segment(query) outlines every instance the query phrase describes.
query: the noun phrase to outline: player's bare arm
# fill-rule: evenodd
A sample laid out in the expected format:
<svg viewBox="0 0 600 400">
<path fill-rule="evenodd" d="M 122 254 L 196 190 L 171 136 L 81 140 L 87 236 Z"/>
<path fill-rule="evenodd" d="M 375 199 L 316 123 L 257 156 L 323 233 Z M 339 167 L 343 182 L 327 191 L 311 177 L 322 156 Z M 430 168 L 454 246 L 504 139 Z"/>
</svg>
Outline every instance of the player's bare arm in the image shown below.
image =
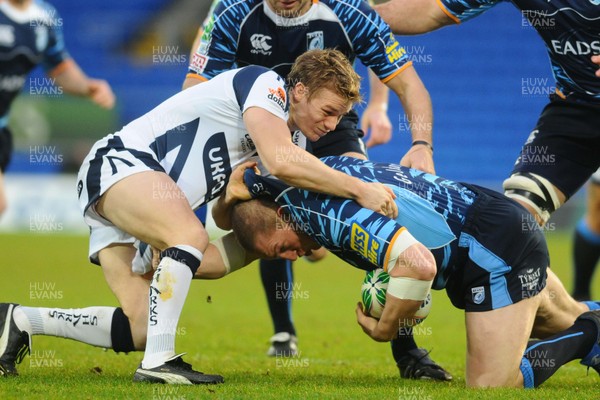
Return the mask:
<svg viewBox="0 0 600 400">
<path fill-rule="evenodd" d="M 244 121 L 249 133 L 255 144 L 260 158 L 269 172 L 289 185 L 317 192 L 326 193 L 355 200 L 362 206 L 395 218 L 398 212 L 391 189 L 378 183 L 367 183 L 335 170 L 328 167 L 314 156 L 294 145 L 290 138 L 288 125 L 280 118 L 261 108 L 254 107 L 247 110 L 244 114 Z M 282 158 L 283 153 L 286 157 Z"/>
<path fill-rule="evenodd" d="M 365 144 L 367 148 L 386 143 L 392 138 L 392 125 L 387 115 L 389 96 L 389 89 L 379 79 L 371 69 L 368 70 L 370 94 L 369 95 L 369 100 L 360 120 L 361 122 L 361 129 L 365 134 L 368 139 Z"/>
<path fill-rule="evenodd" d="M 455 23 L 444 11 L 438 4 L 437 0 L 392 0 L 373 7 L 391 27 L 394 33 L 407 35 L 425 33 Z"/>
<path fill-rule="evenodd" d="M 224 230 L 231 230 L 231 222 L 230 217 L 231 209 L 235 203 L 239 201 L 250 200 L 251 196 L 243 180 L 244 171 L 249 168 L 253 168 L 257 174 L 260 174 L 256 162 L 246 162 L 233 170 L 225 191 L 217 200 L 212 208 L 211 213 L 217 227 Z"/>
<path fill-rule="evenodd" d="M 386 302 L 380 320 L 367 316 L 363 310 L 362 304 L 358 304 L 356 309 L 357 321 L 367 335 L 377 341 L 390 341 L 396 336 L 399 328 L 407 326 L 411 326 L 415 323 L 414 316 L 429 292 L 431 285 L 436 273 L 435 261 L 430 251 L 422 244 L 410 239 L 414 243 L 405 249 L 398 257 L 393 267 L 389 270 L 390 280 L 386 294 Z"/>
<path fill-rule="evenodd" d="M 50 76 L 54 78 L 57 86 L 62 87 L 67 93 L 78 96 L 86 97 L 102 108 L 109 109 L 113 108 L 115 101 L 115 96 L 109 84 L 103 80 L 90 78 L 85 74 L 74 60 L 70 59 L 65 61 L 54 70 L 50 72 Z"/>
<path fill-rule="evenodd" d="M 432 137 L 433 117 L 431 100 L 427 90 L 413 67 L 410 65 L 386 83 L 398 96 L 406 113 L 406 117 L 409 122 L 413 143 L 420 143 L 411 147 L 401 161 L 401 165 L 421 170 L 433 174 L 435 171 L 433 160 L 433 141 Z"/>
</svg>

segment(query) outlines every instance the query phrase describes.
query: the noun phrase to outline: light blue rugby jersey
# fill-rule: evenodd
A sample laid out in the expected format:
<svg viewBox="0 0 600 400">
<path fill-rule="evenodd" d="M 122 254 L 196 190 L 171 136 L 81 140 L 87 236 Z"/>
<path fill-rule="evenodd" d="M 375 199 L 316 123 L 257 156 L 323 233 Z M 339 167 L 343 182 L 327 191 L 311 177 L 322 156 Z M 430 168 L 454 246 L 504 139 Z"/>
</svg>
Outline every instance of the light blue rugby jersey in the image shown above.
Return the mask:
<svg viewBox="0 0 600 400">
<path fill-rule="evenodd" d="M 375 163 L 348 157 L 328 157 L 320 159 L 329 166 L 367 182 L 380 182 L 391 187 L 396 195 L 396 203 L 399 209 L 399 215 L 396 221 L 365 208 L 350 200 L 290 187 L 278 180 L 257 175 L 251 170 L 246 171 L 244 178 L 246 184 L 253 196 L 270 195 L 289 212 L 294 223 L 318 243 L 345 261 L 361 269 L 369 270 L 387 265 L 388 252 L 394 240 L 404 227 L 420 242 L 432 250 L 437 261 L 438 277 L 434 282 L 434 289 L 442 289 L 446 283 L 445 271 L 452 253 L 455 249 L 469 209 L 477 197 L 476 193 L 459 183 L 395 164 Z"/>
</svg>

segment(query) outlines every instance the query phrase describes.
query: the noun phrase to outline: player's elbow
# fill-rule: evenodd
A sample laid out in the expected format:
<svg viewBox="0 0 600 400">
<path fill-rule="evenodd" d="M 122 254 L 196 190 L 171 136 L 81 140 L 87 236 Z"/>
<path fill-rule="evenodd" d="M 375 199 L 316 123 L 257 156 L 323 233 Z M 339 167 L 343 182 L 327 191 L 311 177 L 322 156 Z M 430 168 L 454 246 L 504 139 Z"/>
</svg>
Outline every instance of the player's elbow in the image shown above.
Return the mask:
<svg viewBox="0 0 600 400">
<path fill-rule="evenodd" d="M 409 247 L 403 252 L 402 257 L 398 259 L 401 267 L 406 268 L 406 273 L 402 274 L 404 276 L 410 277 L 414 279 L 425 281 L 432 281 L 435 277 L 437 270 L 435 260 L 432 253 L 421 243 L 415 243 Z"/>
</svg>

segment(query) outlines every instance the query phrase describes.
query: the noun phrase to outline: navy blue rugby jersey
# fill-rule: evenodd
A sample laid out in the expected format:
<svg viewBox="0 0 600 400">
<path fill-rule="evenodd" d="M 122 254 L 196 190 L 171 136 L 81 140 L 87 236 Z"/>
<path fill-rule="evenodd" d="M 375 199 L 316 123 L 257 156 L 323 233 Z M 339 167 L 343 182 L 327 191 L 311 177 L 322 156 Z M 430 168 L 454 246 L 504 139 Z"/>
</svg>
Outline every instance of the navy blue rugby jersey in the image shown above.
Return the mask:
<svg viewBox="0 0 600 400">
<path fill-rule="evenodd" d="M 433 251 L 438 267 L 438 276 L 443 277 L 452 252 L 457 248 L 457 241 L 466 219 L 466 214 L 477 197 L 476 193 L 459 183 L 395 164 L 377 163 L 342 156 L 321 158 L 323 162 L 331 167 L 367 182 L 380 182 L 391 187 L 395 194 L 399 212 L 398 217 L 394 220 L 363 207 L 351 200 L 290 187 L 278 180 L 257 175 L 251 170 L 246 171 L 244 181 L 253 196 L 269 195 L 289 213 L 295 226 L 300 228 L 315 241 L 345 261 L 359 268 L 367 270 L 386 266 L 391 248 L 405 229 L 417 240 Z M 435 280 L 434 288 L 441 289 L 445 284 L 445 278 Z"/>
<path fill-rule="evenodd" d="M 28 73 L 39 64 L 43 65 L 46 70 L 56 72 L 56 68 L 69 57 L 64 44 L 62 33 L 62 20 L 55 9 L 49 4 L 43 1 L 35 0 L 27 10 L 23 11 L 16 9 L 6 1 L 0 2 L 0 127 L 5 127 L 10 105 L 23 87 Z"/>
<path fill-rule="evenodd" d="M 385 82 L 393 78 L 411 63 L 404 48 L 400 46 L 389 27 L 373 9 L 364 0 L 314 0 L 310 9 L 302 17 L 286 18 L 273 12 L 264 0 L 222 0 L 216 4 L 211 15 L 207 19 L 203 27 L 204 31 L 200 44 L 191 61 L 189 69 L 190 74 L 208 79 L 226 70 L 251 64 L 264 66 L 272 69 L 282 76 L 287 76 L 296 57 L 311 49 L 335 48 L 345 54 L 352 63 L 357 57 L 377 74 L 380 79 Z"/>
<path fill-rule="evenodd" d="M 590 61 L 591 55 L 600 54 L 600 0 L 512 0 L 511 2 L 518 8 L 536 30 L 543 40 L 547 48 L 554 76 L 557 83 L 557 93 L 563 97 L 572 96 L 580 100 L 596 103 L 600 103 L 600 79 L 594 75 L 599 66 Z M 445 13 L 457 23 L 468 20 L 484 12 L 504 0 L 437 0 Z"/>
</svg>

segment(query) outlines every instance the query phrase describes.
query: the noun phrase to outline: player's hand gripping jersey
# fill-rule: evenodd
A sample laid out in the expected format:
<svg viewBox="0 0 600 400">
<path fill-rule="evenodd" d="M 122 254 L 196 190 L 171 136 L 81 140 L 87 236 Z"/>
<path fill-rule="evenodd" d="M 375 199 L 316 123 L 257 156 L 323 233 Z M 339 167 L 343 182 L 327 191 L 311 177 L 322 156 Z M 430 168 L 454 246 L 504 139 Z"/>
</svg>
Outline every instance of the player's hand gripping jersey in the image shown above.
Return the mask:
<svg viewBox="0 0 600 400">
<path fill-rule="evenodd" d="M 590 59 L 593 54 L 600 54 L 600 2 L 596 0 L 512 0 L 512 3 L 522 11 L 523 15 L 536 30 L 545 43 L 551 61 L 553 73 L 557 83 L 557 90 L 565 96 L 571 96 L 588 102 L 600 103 L 600 79 L 594 75 L 598 67 Z M 465 21 L 482 13 L 504 0 L 438 0 L 444 10 L 451 18 L 457 22 Z"/>
<path fill-rule="evenodd" d="M 405 235 L 411 235 L 432 250 L 438 264 L 438 274 L 441 278 L 450 259 L 451 251 L 455 249 L 469 209 L 477 197 L 476 193 L 465 186 L 449 180 L 394 164 L 373 163 L 346 157 L 328 157 L 322 159 L 327 165 L 368 182 L 380 182 L 392 188 L 397 197 L 396 202 L 400 213 L 396 220 L 392 220 L 377 213 L 361 207 L 353 201 L 290 187 L 278 180 L 257 175 L 251 170 L 246 171 L 244 180 L 253 197 L 268 194 L 287 210 L 292 219 L 292 226 L 303 231 L 320 244 L 344 260 L 360 268 L 368 270 L 386 265 L 395 246 L 402 248 L 402 241 L 412 242 L 410 237 Z M 444 282 L 444 278 L 438 283 L 437 289 L 443 288 Z"/>
</svg>

